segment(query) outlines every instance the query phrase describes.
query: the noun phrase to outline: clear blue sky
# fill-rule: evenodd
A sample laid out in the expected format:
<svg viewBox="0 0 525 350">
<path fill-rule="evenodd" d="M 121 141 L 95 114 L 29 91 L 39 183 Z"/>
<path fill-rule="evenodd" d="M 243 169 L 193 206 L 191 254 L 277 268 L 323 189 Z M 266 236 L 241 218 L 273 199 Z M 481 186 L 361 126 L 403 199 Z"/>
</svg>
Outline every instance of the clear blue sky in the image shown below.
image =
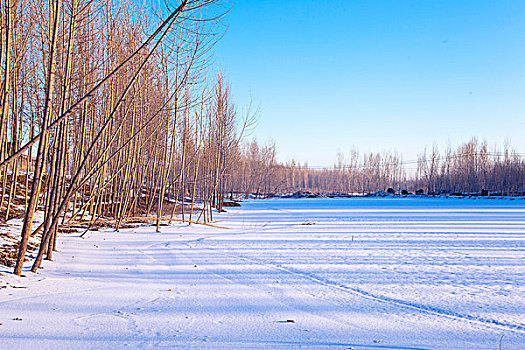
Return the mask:
<svg viewBox="0 0 525 350">
<path fill-rule="evenodd" d="M 283 161 L 294 159 L 318 166 L 334 164 L 338 148 L 345 154 L 353 145 L 361 151 L 380 151 L 394 148 L 404 154 L 405 160 L 414 159 L 419 151 L 435 142 L 443 147 L 450 142 L 454 147 L 474 136 L 500 145 L 508 137 L 516 149 L 525 152 L 525 0 L 512 1 L 366 0 L 313 1 L 309 0 L 263 1 L 237 0 L 225 20 L 230 28 L 215 49 L 215 61 L 229 76 L 238 106 L 246 105 L 251 95 L 262 110 L 255 134 L 261 143 L 273 138 L 277 143 L 279 159 Z"/>
</svg>

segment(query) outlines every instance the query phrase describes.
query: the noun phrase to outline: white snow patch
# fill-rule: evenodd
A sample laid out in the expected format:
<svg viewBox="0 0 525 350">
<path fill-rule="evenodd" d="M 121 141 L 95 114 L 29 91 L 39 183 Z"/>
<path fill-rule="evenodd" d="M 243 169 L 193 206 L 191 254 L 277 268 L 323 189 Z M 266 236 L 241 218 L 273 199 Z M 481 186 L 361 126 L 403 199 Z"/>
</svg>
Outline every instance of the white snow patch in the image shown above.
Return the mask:
<svg viewBox="0 0 525 350">
<path fill-rule="evenodd" d="M 1 268 L 0 308 L 0 348 L 40 348 L 110 349 L 118 348 L 251 349 L 497 349 L 503 334 L 502 349 L 524 349 L 525 342 L 525 201 L 354 198 L 248 201 L 240 208 L 215 216 L 226 229 L 180 224 L 162 228 L 162 233 L 155 233 L 154 226 L 116 232 L 105 230 L 88 233 L 84 239 L 68 235 L 60 238 L 56 262 L 44 262 L 44 269 L 35 275 L 25 270 L 25 278 L 14 277 L 7 268 Z"/>
</svg>

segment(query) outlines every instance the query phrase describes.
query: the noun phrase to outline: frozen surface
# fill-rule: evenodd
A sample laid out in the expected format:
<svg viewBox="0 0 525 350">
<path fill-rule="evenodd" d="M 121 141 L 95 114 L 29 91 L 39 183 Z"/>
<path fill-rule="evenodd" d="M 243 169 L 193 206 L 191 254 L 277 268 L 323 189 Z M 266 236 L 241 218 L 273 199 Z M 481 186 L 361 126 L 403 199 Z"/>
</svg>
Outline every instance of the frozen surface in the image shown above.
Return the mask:
<svg viewBox="0 0 525 350">
<path fill-rule="evenodd" d="M 68 236 L 60 239 L 56 261 L 43 263 L 45 268 L 35 275 L 27 271 L 24 278 L 13 276 L 7 268 L 0 268 L 0 301 L 0 349 L 51 349 L 177 348 L 192 349 L 498 349 L 502 335 L 501 349 L 525 349 L 525 200 L 423 199 L 366 198 L 362 199 L 333 199 L 269 200 L 245 202 L 240 210 L 233 209 L 219 218 L 226 229 L 180 224 L 162 228 L 162 233 L 155 233 L 153 226 L 119 232 L 105 231 L 91 232 L 83 239 Z"/>
</svg>

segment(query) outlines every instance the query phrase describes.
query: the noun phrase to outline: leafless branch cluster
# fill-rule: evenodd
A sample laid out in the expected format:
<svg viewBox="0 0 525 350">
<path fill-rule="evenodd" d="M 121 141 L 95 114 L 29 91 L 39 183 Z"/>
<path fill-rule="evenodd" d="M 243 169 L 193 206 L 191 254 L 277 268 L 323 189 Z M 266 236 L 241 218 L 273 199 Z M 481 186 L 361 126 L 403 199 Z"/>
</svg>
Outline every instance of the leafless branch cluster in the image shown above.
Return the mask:
<svg viewBox="0 0 525 350">
<path fill-rule="evenodd" d="M 118 229 L 131 220 L 154 219 L 159 230 L 161 220 L 174 220 L 174 214 L 182 214 L 182 221 L 206 223 L 212 220 L 212 206 L 221 210 L 226 169 L 232 148 L 237 147 L 243 126 L 231 98 L 229 85 L 221 75 L 209 82 L 207 67 L 209 49 L 221 35 L 220 21 L 228 6 L 217 0 L 184 0 L 160 3 L 137 2 L 132 0 L 115 2 L 100 0 L 2 0 L 1 5 L 0 61 L 1 65 L 0 181 L 2 192 L 1 210 L 2 220 L 20 216 L 24 220 L 14 273 L 21 274 L 30 236 L 39 235 L 41 243 L 31 271 L 37 271 L 43 258 L 51 259 L 56 246 L 57 232 L 61 229 L 81 224 L 92 229 L 102 220 Z M 44 218 L 37 228 L 33 227 L 37 210 L 44 212 Z"/>
</svg>

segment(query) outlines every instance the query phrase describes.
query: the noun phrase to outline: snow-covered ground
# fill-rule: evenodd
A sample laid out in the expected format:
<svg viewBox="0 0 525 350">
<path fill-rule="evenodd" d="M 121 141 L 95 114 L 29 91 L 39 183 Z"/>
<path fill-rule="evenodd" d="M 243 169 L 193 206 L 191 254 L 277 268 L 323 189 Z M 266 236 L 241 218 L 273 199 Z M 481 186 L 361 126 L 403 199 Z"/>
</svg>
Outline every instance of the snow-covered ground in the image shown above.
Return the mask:
<svg viewBox="0 0 525 350">
<path fill-rule="evenodd" d="M 497 349 L 503 349 L 525 349 L 525 200 L 353 198 L 250 201 L 220 216 L 220 224 L 230 229 L 181 224 L 165 227 L 157 234 L 152 226 L 118 232 L 106 231 L 90 232 L 84 239 L 68 236 L 60 239 L 56 261 L 44 263 L 44 269 L 37 275 L 26 272 L 24 278 L 14 277 L 8 268 L 0 268 L 0 302 L 0 349 L 83 349 L 150 348 L 213 349 Z"/>
</svg>

